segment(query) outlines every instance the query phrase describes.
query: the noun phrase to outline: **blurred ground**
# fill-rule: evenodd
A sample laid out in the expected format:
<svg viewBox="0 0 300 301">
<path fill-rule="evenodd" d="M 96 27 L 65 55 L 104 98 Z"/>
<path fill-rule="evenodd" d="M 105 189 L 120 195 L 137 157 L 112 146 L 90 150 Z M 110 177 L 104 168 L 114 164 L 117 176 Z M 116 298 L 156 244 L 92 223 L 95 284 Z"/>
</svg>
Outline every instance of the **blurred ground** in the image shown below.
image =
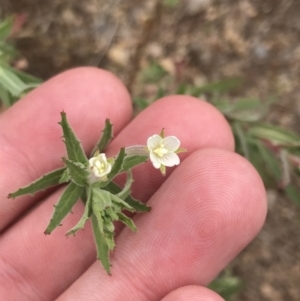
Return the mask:
<svg viewBox="0 0 300 301">
<path fill-rule="evenodd" d="M 181 0 L 149 1 L 127 0 L 87 0 L 83 1 L 69 0 L 62 1 L 58 0 L 39 1 L 35 0 L 1 0 L 3 13 L 25 14 L 27 20 L 23 28 L 18 34 L 16 44 L 18 49 L 28 61 L 27 71 L 45 79 L 67 68 L 82 65 L 98 66 L 112 71 L 122 78 L 135 97 L 142 93 L 155 94 L 158 86 L 152 83 L 142 87 L 139 78 L 139 71 L 146 68 L 154 62 L 158 62 L 176 80 L 170 85 L 175 85 L 179 82 L 187 82 L 198 86 L 210 82 L 237 75 L 245 80 L 243 90 L 239 92 L 241 96 L 261 97 L 277 96 L 278 102 L 269 113 L 269 121 L 295 129 L 299 134 L 300 118 L 300 88 L 299 84 L 300 70 L 300 1 L 259 0 Z M 233 274 L 239 276 L 245 284 L 244 289 L 233 300 L 292 301 L 300 300 L 300 209 L 283 196 L 273 191 L 269 191 L 269 213 L 266 224 L 256 240 L 231 264 Z"/>
</svg>

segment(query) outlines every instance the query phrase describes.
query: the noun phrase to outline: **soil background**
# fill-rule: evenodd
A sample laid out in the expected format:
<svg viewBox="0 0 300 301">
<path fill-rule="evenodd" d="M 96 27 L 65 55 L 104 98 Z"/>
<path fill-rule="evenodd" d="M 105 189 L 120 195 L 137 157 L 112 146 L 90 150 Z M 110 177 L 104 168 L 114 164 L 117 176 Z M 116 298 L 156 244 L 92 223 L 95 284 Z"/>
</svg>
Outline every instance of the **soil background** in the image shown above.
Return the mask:
<svg viewBox="0 0 300 301">
<path fill-rule="evenodd" d="M 265 98 L 269 96 L 277 96 L 278 102 L 268 113 L 268 120 L 293 129 L 300 134 L 300 88 L 299 84 L 300 70 L 300 0 L 264 0 L 185 0 L 180 1 L 96 0 L 77 1 L 73 0 L 1 0 L 1 14 L 15 14 L 22 25 L 15 37 L 16 46 L 22 57 L 18 63 L 28 72 L 45 79 L 71 67 L 86 65 L 96 66 L 113 71 L 124 81 L 134 97 L 139 96 L 142 88 L 144 93 L 155 94 L 157 87 L 154 83 L 141 87 L 139 80 L 139 72 L 154 62 L 158 62 L 171 75 L 178 80 L 187 82 L 198 86 L 210 82 L 233 76 L 244 78 L 243 90 L 239 91 L 241 96 L 247 96 Z M 275 190 L 269 190 L 269 212 L 265 226 L 256 239 L 238 257 L 230 266 L 231 272 L 242 279 L 244 287 L 232 300 L 293 301 L 300 301 L 300 208 Z"/>
</svg>

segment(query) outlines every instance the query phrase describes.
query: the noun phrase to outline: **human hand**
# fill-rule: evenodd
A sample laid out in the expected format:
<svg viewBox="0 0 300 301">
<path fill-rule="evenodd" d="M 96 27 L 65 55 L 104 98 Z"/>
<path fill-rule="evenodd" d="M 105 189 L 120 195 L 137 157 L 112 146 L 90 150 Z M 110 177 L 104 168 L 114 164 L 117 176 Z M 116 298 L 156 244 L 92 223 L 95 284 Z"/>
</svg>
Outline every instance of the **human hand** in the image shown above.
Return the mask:
<svg viewBox="0 0 300 301">
<path fill-rule="evenodd" d="M 266 197 L 262 182 L 254 168 L 243 158 L 233 152 L 234 144 L 232 133 L 224 117 L 210 104 L 188 96 L 169 96 L 157 101 L 131 121 L 131 103 L 129 95 L 120 81 L 106 71 L 90 68 L 80 68 L 63 73 L 44 84 L 0 116 L 0 232 L 0 300 L 45 301 L 108 300 L 150 301 L 159 300 L 219 301 L 223 299 L 204 287 L 253 239 L 263 224 L 266 213 Z M 58 124 L 61 110 L 66 112 L 70 123 L 88 153 L 98 140 L 105 119 L 109 118 L 114 125 L 115 136 L 106 153 L 114 155 L 121 147 L 136 144 L 144 144 L 148 137 L 164 128 L 167 135 L 175 135 L 189 152 L 181 155 L 182 163 L 175 169 L 168 169 L 166 177 L 162 177 L 159 171 L 154 169 L 150 162 L 134 169 L 133 195 L 151 206 L 152 212 L 137 215 L 134 219 L 139 231 L 135 233 L 117 224 L 116 247 L 112 256 L 112 276 L 108 276 L 96 258 L 96 250 L 89 225 L 74 237 L 66 238 L 64 234 L 79 221 L 84 206 L 78 201 L 73 213 L 65 219 L 63 225 L 49 236 L 43 234 L 62 189 L 58 189 L 12 200 L 7 198 L 8 194 L 62 165 L 61 157 L 65 156 L 65 148 L 60 138 L 61 130 Z"/>
</svg>

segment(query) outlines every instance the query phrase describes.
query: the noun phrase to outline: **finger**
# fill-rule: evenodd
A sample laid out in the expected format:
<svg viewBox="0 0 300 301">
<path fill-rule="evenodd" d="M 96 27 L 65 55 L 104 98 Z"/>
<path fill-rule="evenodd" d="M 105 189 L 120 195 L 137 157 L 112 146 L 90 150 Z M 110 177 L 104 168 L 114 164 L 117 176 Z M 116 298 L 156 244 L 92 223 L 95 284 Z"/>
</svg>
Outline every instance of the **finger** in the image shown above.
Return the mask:
<svg viewBox="0 0 300 301">
<path fill-rule="evenodd" d="M 234 151 L 234 139 L 229 125 L 221 113 L 214 107 L 208 103 L 193 97 L 187 96 L 169 96 L 163 98 L 152 105 L 146 110 L 139 114 L 116 138 L 111 144 L 108 150 L 108 154 L 114 154 L 122 146 L 129 146 L 139 144 L 146 144 L 148 137 L 161 132 L 162 128 L 164 128 L 166 136 L 175 135 L 181 142 L 181 146 L 188 149 L 188 152 L 180 154 L 181 161 L 197 149 L 208 147 L 220 148 Z M 167 168 L 167 177 L 163 177 L 149 162 L 134 169 L 133 174 L 135 181 L 132 186 L 135 196 L 146 202 L 153 193 L 166 179 L 171 173 L 174 168 Z"/>
<path fill-rule="evenodd" d="M 161 301 L 224 301 L 224 299 L 214 292 L 204 287 L 197 286 L 195 285 L 190 285 L 192 286 L 188 286 L 182 287 L 173 291 L 163 298 Z"/>
<path fill-rule="evenodd" d="M 93 68 L 78 68 L 61 74 L 50 80 L 29 94 L 10 109 L 1 115 L 0 122 L 0 194 L 1 203 L 0 214 L 0 232 L 27 208 L 37 200 L 27 195 L 17 202 L 7 199 L 7 195 L 41 176 L 46 173 L 62 165 L 61 157 L 65 155 L 65 147 L 60 138 L 62 134 L 61 127 L 57 124 L 60 119 L 60 112 L 65 111 L 72 127 L 82 142 L 86 151 L 90 151 L 99 137 L 106 118 L 111 118 L 116 134 L 128 122 L 131 116 L 131 107 L 130 98 L 124 86 L 118 79 L 108 72 Z"/>
<path fill-rule="evenodd" d="M 183 162 L 150 200 L 149 204 L 153 208 L 151 213 L 135 216 L 135 222 L 139 230 L 136 234 L 124 229 L 117 239 L 117 245 L 112 260 L 112 277 L 107 276 L 98 262 L 92 265 L 83 276 L 78 279 L 58 300 L 62 301 L 91 300 L 119 300 L 120 296 L 131 296 L 131 300 L 156 300 L 162 298 L 171 291 L 179 287 L 191 284 L 206 285 L 253 239 L 263 225 L 266 213 L 266 198 L 264 188 L 261 180 L 254 168 L 243 158 L 233 153 L 227 151 L 214 149 L 197 150 Z"/>
<path fill-rule="evenodd" d="M 42 234 L 53 210 L 53 206 L 57 201 L 58 197 L 59 193 L 53 195 L 43 204 L 8 231 L 0 244 L 0 255 L 8 263 L 2 274 L 9 274 L 8 270 L 22 270 L 22 275 L 26 275 L 21 282 L 20 287 L 38 287 L 32 291 L 39 291 L 41 296 L 56 296 L 85 270 L 95 258 L 95 248 L 92 241 L 90 232 L 86 230 L 75 238 L 69 238 L 67 244 L 63 235 L 79 220 L 82 210 L 80 205 L 74 209 L 74 214 L 64 221 L 63 227 L 53 233 L 50 238 L 45 238 Z M 113 142 L 109 152 L 115 152 L 126 143 L 142 143 L 147 136 L 154 133 L 163 123 L 167 131 L 183 139 L 182 145 L 190 150 L 189 155 L 195 149 L 212 145 L 229 149 L 233 148 L 233 139 L 230 129 L 223 116 L 209 104 L 190 97 L 176 97 L 164 98 L 143 112 L 122 131 Z M 136 177 L 136 181 L 140 186 L 137 197 L 141 196 L 145 198 L 142 187 L 152 186 L 152 190 L 161 183 L 155 180 L 159 175 L 159 171 L 151 172 L 153 167 L 146 165 L 147 170 L 150 174 L 149 178 L 144 176 L 142 181 Z M 10 291 L 9 287 L 15 283 L 11 278 L 6 278 L 6 283 L 4 287 Z M 153 130 L 149 121 L 153 115 L 159 116 L 155 121 Z M 172 115 L 167 108 L 175 105 L 177 109 Z M 48 261 L 44 260 L 49 257 L 49 252 L 51 256 L 52 268 L 48 268 Z M 10 251 L 11 249 L 23 251 L 14 253 Z M 182 126 L 184 127 L 187 134 L 183 135 Z M 215 136 L 215 140 L 211 140 L 211 136 Z M 181 127 L 179 120 L 183 119 Z M 198 136 L 198 131 L 204 132 Z M 35 270 L 31 271 L 34 264 Z M 181 117 L 186 115 L 190 118 Z M 195 138 L 191 140 L 190 135 Z M 203 116 L 200 120 L 198 116 Z M 81 256 L 79 261 L 78 256 Z"/>
</svg>

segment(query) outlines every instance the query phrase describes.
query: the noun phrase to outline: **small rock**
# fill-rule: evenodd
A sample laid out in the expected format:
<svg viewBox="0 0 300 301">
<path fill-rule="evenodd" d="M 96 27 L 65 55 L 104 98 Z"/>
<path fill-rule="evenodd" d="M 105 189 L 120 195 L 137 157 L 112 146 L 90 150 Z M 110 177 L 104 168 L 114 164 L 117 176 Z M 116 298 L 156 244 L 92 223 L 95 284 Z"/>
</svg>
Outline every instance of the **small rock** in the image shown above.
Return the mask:
<svg viewBox="0 0 300 301">
<path fill-rule="evenodd" d="M 186 0 L 186 10 L 189 15 L 195 15 L 206 10 L 211 4 L 212 2 L 212 0 Z"/>
</svg>

